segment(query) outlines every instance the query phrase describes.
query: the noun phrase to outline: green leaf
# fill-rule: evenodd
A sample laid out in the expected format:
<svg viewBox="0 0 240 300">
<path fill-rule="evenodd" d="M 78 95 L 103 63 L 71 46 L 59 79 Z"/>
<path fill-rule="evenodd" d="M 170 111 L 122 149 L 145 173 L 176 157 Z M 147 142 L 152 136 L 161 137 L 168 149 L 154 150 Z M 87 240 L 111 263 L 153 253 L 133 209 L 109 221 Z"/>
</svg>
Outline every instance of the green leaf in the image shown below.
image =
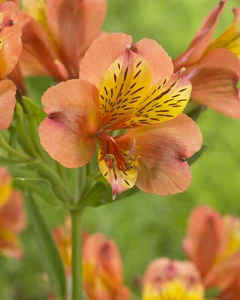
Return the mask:
<svg viewBox="0 0 240 300">
<path fill-rule="evenodd" d="M 207 144 L 203 144 L 200 150 L 194 154 L 191 158 L 187 159 L 188 164 L 191 165 L 199 159 L 202 155 L 208 148 L 210 146 Z"/>
<path fill-rule="evenodd" d="M 201 105 L 199 106 L 188 113 L 186 114 L 195 121 L 199 118 L 202 112 L 206 110 L 206 106 Z"/>
<path fill-rule="evenodd" d="M 1 166 L 14 167 L 18 167 L 25 166 L 32 162 L 32 160 L 26 161 L 21 160 L 23 159 L 12 158 L 8 158 L 6 157 L 0 156 L 0 164 Z"/>
<path fill-rule="evenodd" d="M 27 200 L 27 206 L 28 212 L 30 219 L 35 235 L 38 246 L 40 251 L 39 254 L 42 260 L 43 265 L 46 272 L 47 272 L 48 276 L 52 289 L 58 300 L 66 300 L 66 284 L 65 273 L 63 265 L 61 258 L 51 234 L 31 194 L 29 192 Z"/>
<path fill-rule="evenodd" d="M 105 184 L 101 182 L 97 182 L 90 190 L 88 194 L 84 196 L 83 197 L 82 201 L 80 201 L 80 205 L 84 207 L 87 206 L 98 206 L 110 203 L 114 203 L 117 201 L 124 199 L 133 195 L 138 192 L 139 192 L 139 189 L 135 186 L 132 188 L 122 193 L 118 196 L 117 196 L 115 200 L 112 199 L 112 190 L 110 186 Z"/>
<path fill-rule="evenodd" d="M 26 97 L 22 97 L 21 103 L 27 115 L 28 114 L 36 117 L 37 122 L 40 123 L 46 116 L 43 110 L 43 109 L 36 105 L 36 103 L 30 99 Z"/>
<path fill-rule="evenodd" d="M 131 293 L 131 299 L 134 300 L 141 300 L 141 298 L 135 294 L 133 293 Z"/>
<path fill-rule="evenodd" d="M 55 207 L 61 207 L 63 206 L 59 199 L 55 196 L 52 190 L 52 187 L 50 182 L 42 178 L 22 178 L 18 177 L 20 178 L 13 178 L 14 185 L 19 188 L 23 190 L 28 190 L 36 192 L 41 198 L 49 204 Z"/>
</svg>

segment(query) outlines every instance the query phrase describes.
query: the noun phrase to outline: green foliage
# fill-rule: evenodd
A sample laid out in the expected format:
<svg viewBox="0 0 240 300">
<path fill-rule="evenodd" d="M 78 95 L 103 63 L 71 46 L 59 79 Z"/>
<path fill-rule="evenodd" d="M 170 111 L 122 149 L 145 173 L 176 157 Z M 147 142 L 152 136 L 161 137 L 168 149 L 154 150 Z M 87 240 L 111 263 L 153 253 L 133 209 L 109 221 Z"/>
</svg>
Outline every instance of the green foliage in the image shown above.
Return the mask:
<svg viewBox="0 0 240 300">
<path fill-rule="evenodd" d="M 39 248 L 39 254 L 41 257 L 44 267 L 46 271 L 53 290 L 58 300 L 66 300 L 66 284 L 65 273 L 63 265 L 61 258 L 54 241 L 44 220 L 31 194 L 28 194 L 28 201 L 26 201 L 29 215 L 30 217 L 31 223 L 30 223 L 33 227 L 35 233 L 35 237 Z"/>
</svg>

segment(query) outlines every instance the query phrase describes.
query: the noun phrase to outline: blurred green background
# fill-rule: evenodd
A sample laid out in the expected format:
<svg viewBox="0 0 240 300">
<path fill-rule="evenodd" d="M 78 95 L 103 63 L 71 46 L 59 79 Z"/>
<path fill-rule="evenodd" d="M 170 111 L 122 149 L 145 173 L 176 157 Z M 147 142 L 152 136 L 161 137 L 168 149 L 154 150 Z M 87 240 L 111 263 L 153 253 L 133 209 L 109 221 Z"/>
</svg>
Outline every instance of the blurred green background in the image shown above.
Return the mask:
<svg viewBox="0 0 240 300">
<path fill-rule="evenodd" d="M 202 203 L 211 205 L 223 213 L 240 214 L 240 142 L 239 135 L 240 121 L 227 118 L 209 109 L 202 114 L 198 122 L 204 137 L 204 142 L 210 144 L 209 150 L 192 167 L 193 180 L 191 186 L 186 192 L 174 196 L 162 197 L 140 193 L 121 201 L 96 208 L 90 208 L 85 211 L 84 220 L 84 226 L 90 232 L 102 232 L 116 241 L 122 255 L 124 266 L 125 282 L 133 289 L 133 278 L 139 274 L 143 274 L 148 264 L 155 258 L 162 256 L 167 256 L 173 258 L 183 258 L 184 254 L 181 248 L 181 241 L 184 236 L 188 215 L 195 205 Z M 152 38 L 158 41 L 173 58 L 182 52 L 190 42 L 204 18 L 218 1 L 212 0 L 122 0 L 118 1 L 108 0 L 109 9 L 103 28 L 110 33 L 119 31 L 131 34 L 136 42 L 145 37 Z M 41 300 L 46 299 L 47 286 L 42 278 L 43 270 L 40 257 L 31 228 L 28 228 L 21 236 L 24 248 L 24 256 L 22 260 L 16 261 L 5 258 L 0 258 L 0 298 L 4 300 Z M 42 210 L 49 226 L 53 227 L 64 220 L 65 211 L 61 209 L 54 209 L 42 201 L 37 202 Z M 229 0 L 216 32 L 216 36 L 229 25 L 232 19 L 231 8 L 240 5 L 239 0 Z M 28 84 L 33 98 L 39 99 L 42 93 L 48 86 L 50 80 L 46 79 L 29 79 Z"/>
</svg>

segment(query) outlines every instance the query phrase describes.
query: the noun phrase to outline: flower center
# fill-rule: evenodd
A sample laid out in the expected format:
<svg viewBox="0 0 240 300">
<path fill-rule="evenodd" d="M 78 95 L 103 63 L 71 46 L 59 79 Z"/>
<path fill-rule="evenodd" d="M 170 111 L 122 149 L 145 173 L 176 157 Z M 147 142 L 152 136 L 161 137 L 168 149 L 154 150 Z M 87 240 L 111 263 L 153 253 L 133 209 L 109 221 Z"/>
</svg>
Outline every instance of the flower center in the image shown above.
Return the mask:
<svg viewBox="0 0 240 300">
<path fill-rule="evenodd" d="M 100 161 L 105 160 L 105 162 L 108 168 L 113 170 L 114 171 L 116 167 L 121 171 L 128 171 L 132 169 L 139 169 L 139 167 L 134 166 L 132 163 L 138 159 L 134 156 L 135 148 L 135 142 L 134 142 L 132 147 L 128 153 L 128 154 L 122 152 L 116 142 L 114 138 L 107 133 L 107 132 L 103 130 L 98 133 L 97 132 L 97 137 L 99 140 L 101 144 L 103 150 L 101 154 Z"/>
</svg>

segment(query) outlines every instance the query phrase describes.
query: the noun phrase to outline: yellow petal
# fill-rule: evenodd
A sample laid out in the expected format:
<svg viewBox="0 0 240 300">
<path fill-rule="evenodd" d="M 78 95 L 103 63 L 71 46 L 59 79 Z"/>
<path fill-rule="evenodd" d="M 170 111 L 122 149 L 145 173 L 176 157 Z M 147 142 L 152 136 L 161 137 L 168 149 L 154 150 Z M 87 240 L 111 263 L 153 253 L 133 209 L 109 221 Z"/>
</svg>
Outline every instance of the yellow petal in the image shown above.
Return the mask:
<svg viewBox="0 0 240 300">
<path fill-rule="evenodd" d="M 0 170 L 0 208 L 4 205 L 9 198 L 10 195 L 12 191 L 12 181 L 11 176 L 7 169 L 3 167 L 1 167 Z"/>
<path fill-rule="evenodd" d="M 101 172 L 106 179 L 112 187 L 113 201 L 117 195 L 124 191 L 133 187 L 136 181 L 139 168 L 138 160 L 132 155 L 131 150 L 129 151 L 121 149 L 119 150 L 120 154 L 125 162 L 128 169 L 120 170 L 119 165 L 119 160 L 117 154 L 115 155 L 112 153 L 108 153 L 106 149 L 104 149 L 103 143 L 99 143 L 98 156 L 99 167 Z"/>
<path fill-rule="evenodd" d="M 39 1 L 33 0 L 23 0 L 23 10 L 32 17 L 36 20 L 42 25 L 52 42 L 53 42 L 54 46 L 58 46 L 56 45 L 56 41 L 51 32 L 49 28 L 47 19 L 46 14 L 46 4 L 47 6 L 46 0 L 37 0 Z"/>
<path fill-rule="evenodd" d="M 143 99 L 149 90 L 152 74 L 149 64 L 139 55 L 127 48 L 124 55 L 121 56 L 114 61 L 105 74 L 103 82 L 100 88 L 100 95 L 101 111 L 104 125 L 110 128 L 120 128 L 118 124 L 130 118 L 134 109 Z"/>
<path fill-rule="evenodd" d="M 150 284 L 146 285 L 144 289 L 143 300 L 168 300 L 172 299 L 177 300 L 204 300 L 203 289 L 201 286 L 194 287 L 192 290 L 188 290 L 188 287 L 180 280 L 176 279 L 165 283 L 163 283 L 163 287 L 160 291 L 157 288 Z"/>
<path fill-rule="evenodd" d="M 146 125 L 158 124 L 163 122 L 168 121 L 180 115 L 184 109 L 189 100 L 190 95 L 191 91 L 191 84 L 186 78 L 182 76 L 182 71 L 179 72 L 169 77 L 159 81 L 157 85 L 153 86 L 143 101 L 136 107 L 130 120 L 122 123 L 122 128 L 129 128 L 137 126 Z"/>
</svg>

